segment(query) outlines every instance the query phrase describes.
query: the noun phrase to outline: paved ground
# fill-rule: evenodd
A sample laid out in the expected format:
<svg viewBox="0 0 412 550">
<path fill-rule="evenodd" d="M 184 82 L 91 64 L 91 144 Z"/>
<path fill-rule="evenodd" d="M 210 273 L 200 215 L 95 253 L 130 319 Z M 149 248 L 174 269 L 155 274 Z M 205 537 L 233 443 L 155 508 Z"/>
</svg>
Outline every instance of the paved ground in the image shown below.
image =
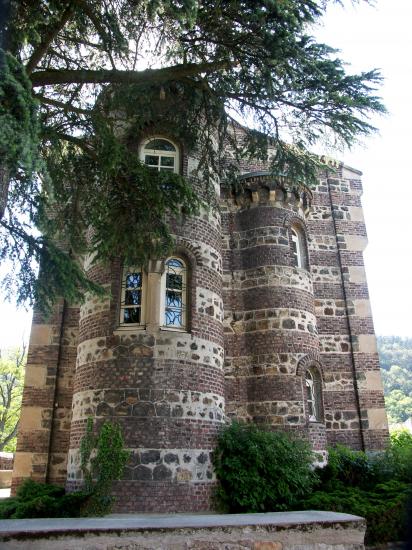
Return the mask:
<svg viewBox="0 0 412 550">
<path fill-rule="evenodd" d="M 16 533 L 66 532 L 97 532 L 117 530 L 128 531 L 147 529 L 203 528 L 218 527 L 260 525 L 269 525 L 282 526 L 294 524 L 349 522 L 360 519 L 359 517 L 347 514 L 317 511 L 306 511 L 304 512 L 285 512 L 258 514 L 145 514 L 136 515 L 115 514 L 101 518 L 63 518 L 41 519 L 6 520 L 0 521 L 0 535 Z"/>
</svg>

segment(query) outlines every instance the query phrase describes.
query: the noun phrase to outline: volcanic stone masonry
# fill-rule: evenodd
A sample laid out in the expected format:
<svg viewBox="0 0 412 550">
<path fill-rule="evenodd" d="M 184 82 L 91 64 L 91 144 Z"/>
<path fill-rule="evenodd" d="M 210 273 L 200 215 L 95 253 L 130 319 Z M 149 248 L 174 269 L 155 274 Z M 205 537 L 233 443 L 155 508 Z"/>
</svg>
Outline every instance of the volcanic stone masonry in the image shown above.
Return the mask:
<svg viewBox="0 0 412 550">
<path fill-rule="evenodd" d="M 362 254 L 367 242 L 361 203 L 360 172 L 340 164 L 328 173 L 320 174 L 318 186 L 311 191 L 304 184 L 271 175 L 263 165 L 243 165 L 237 193 L 220 186 L 215 173 L 216 205 L 181 223 L 171 221 L 176 241 L 175 257 L 186 265 L 185 322 L 178 328 L 163 324 L 166 258 L 152 260 L 142 274 L 141 292 L 145 302 L 144 323 L 122 323 L 122 309 L 124 274 L 120 259 L 107 266 L 85 261 L 87 275 L 110 291 L 104 300 L 89 295 L 81 307 L 61 302 L 48 320 L 34 312 L 13 481 L 13 492 L 24 478 L 65 485 L 70 490 L 81 486 L 79 447 L 89 416 L 97 429 L 107 418 L 120 424 L 131 456 L 122 481 L 116 483 L 117 511 L 176 512 L 210 510 L 216 482 L 211 459 L 219 428 L 231 419 L 268 424 L 274 429 L 292 431 L 311 442 L 321 464 L 326 458 L 326 447 L 340 442 L 354 449 L 376 450 L 384 448 L 388 433 L 377 351 Z M 180 168 L 201 193 L 203 188 L 196 174 L 197 158 L 180 143 Z"/>
</svg>

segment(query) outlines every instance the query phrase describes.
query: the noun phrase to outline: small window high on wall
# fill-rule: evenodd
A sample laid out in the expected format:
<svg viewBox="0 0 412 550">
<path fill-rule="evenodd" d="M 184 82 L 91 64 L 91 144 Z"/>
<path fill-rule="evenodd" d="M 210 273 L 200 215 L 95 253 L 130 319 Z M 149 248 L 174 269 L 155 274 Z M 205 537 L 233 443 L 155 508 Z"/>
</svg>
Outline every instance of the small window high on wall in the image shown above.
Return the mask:
<svg viewBox="0 0 412 550">
<path fill-rule="evenodd" d="M 311 368 L 306 370 L 305 377 L 306 403 L 307 402 L 308 415 L 309 421 L 314 422 L 320 422 L 321 420 L 322 403 L 321 390 L 321 382 L 320 377 L 317 371 Z"/>
<path fill-rule="evenodd" d="M 181 258 L 173 257 L 167 260 L 165 264 L 165 271 L 162 278 L 162 315 L 163 319 L 162 324 L 164 328 L 179 330 L 186 330 L 187 326 L 187 270 L 185 262 Z"/>
<path fill-rule="evenodd" d="M 292 261 L 294 266 L 300 268 L 307 269 L 305 238 L 303 232 L 299 228 L 293 227 L 291 229 L 292 253 Z"/>
<path fill-rule="evenodd" d="M 176 174 L 179 170 L 179 154 L 178 147 L 169 140 L 162 137 L 152 137 L 144 142 L 141 147 L 140 154 L 140 159 L 151 169 L 158 171 L 175 172 Z"/>
<path fill-rule="evenodd" d="M 125 268 L 123 273 L 121 299 L 120 320 L 120 325 L 143 325 L 145 321 L 145 277 L 141 268 Z"/>
</svg>

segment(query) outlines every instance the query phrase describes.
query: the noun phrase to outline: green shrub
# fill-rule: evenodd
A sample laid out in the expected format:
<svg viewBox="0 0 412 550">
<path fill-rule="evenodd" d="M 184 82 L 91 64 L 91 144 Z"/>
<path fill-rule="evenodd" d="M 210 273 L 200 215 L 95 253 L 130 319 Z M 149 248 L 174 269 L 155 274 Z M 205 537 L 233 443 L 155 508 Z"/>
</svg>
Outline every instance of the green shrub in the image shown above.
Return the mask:
<svg viewBox="0 0 412 550">
<path fill-rule="evenodd" d="M 291 509 L 301 497 L 309 492 L 316 479 L 311 467 L 314 458 L 308 444 L 287 434 L 259 429 L 255 426 L 234 422 L 221 431 L 213 460 L 215 469 L 220 485 L 217 496 L 222 507 L 229 512 L 253 512 L 276 511 Z"/>
<path fill-rule="evenodd" d="M 64 494 L 64 488 L 58 486 L 36 482 L 30 479 L 26 479 L 18 489 L 15 497 L 10 498 L 0 501 L 0 519 L 14 519 L 29 518 L 52 517 L 80 517 L 82 509 L 90 498 L 89 494 L 82 492 L 77 492 Z"/>
<path fill-rule="evenodd" d="M 81 464 L 85 481 L 85 490 L 66 494 L 63 487 L 36 482 L 27 478 L 18 489 L 15 497 L 10 498 L 0 501 L 0 519 L 7 519 L 51 517 L 75 517 L 106 514 L 110 511 L 113 501 L 111 490 L 113 481 L 121 477 L 125 464 L 130 454 L 124 450 L 124 444 L 119 426 L 105 422 L 97 434 L 93 434 L 93 421 L 89 418 L 86 434 L 81 443 Z"/>
<path fill-rule="evenodd" d="M 18 504 L 18 500 L 14 497 L 10 498 L 1 499 L 0 502 L 0 519 L 10 519 L 16 510 Z"/>
<path fill-rule="evenodd" d="M 333 491 L 317 491 L 300 503 L 303 509 L 325 510 L 348 513 L 364 517 L 367 522 L 367 528 L 365 540 L 365 544 L 374 544 L 400 540 L 404 540 L 406 533 L 406 505 L 409 494 L 409 485 L 400 481 L 393 480 L 387 483 L 376 485 L 373 490 L 364 490 L 358 487 L 349 486 L 340 488 Z"/>
<path fill-rule="evenodd" d="M 354 451 L 342 445 L 337 445 L 336 447 L 329 449 L 329 455 L 327 465 L 317 471 L 320 481 L 322 489 L 329 490 L 333 490 L 343 486 L 358 487 L 367 488 L 373 485 L 375 476 L 373 466 L 365 453 L 360 451 Z"/>
</svg>

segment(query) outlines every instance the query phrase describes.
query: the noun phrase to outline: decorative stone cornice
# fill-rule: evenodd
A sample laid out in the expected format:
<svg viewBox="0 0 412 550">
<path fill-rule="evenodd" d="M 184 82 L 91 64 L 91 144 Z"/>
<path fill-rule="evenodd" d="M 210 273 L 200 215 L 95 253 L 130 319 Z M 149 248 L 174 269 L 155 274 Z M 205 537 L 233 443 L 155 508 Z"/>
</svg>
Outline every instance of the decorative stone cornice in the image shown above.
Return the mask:
<svg viewBox="0 0 412 550">
<path fill-rule="evenodd" d="M 258 171 L 243 174 L 238 179 L 238 184 L 234 191 L 235 199 L 237 204 L 242 207 L 252 206 L 257 204 L 278 205 L 284 207 L 286 203 L 288 206 L 300 211 L 306 216 L 311 206 L 313 195 L 309 187 L 302 183 L 292 179 L 284 175 L 274 175 L 270 172 L 266 171 Z"/>
</svg>

